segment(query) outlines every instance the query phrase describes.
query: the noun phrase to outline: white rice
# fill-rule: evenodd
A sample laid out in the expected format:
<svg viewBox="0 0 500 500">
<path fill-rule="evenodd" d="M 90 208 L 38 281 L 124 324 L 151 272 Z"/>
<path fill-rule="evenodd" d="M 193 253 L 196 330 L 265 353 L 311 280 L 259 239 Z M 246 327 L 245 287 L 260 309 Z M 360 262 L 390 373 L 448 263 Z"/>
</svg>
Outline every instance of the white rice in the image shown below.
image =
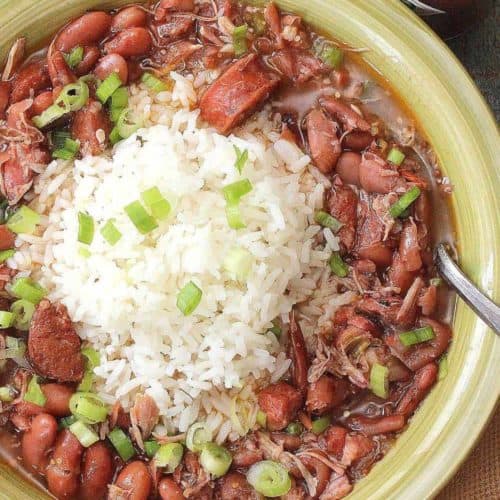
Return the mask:
<svg viewBox="0 0 500 500">
<path fill-rule="evenodd" d="M 153 397 L 160 410 L 164 430 L 185 431 L 196 419 L 205 419 L 217 434 L 218 442 L 236 434 L 231 419 L 231 399 L 237 396 L 239 405 L 248 405 L 249 425 L 255 417 L 254 382 L 279 380 L 287 371 L 290 363 L 273 333 L 265 333 L 276 316 L 285 320 L 294 304 L 312 298 L 303 308 L 305 333 L 311 337 L 318 317 L 353 299 L 353 293 L 338 297 L 335 285 L 328 285 L 329 275 L 326 263 L 332 250 L 338 249 L 338 240 L 332 232 L 310 224 L 314 210 L 322 206 L 324 186 L 310 170 L 309 157 L 292 143 L 279 139 L 279 116 L 273 118 L 267 107 L 236 134 L 225 138 L 200 122 L 198 110 L 192 110 L 196 95 L 191 80 L 172 72 L 173 90 L 153 96 L 142 86 L 131 87 L 130 104 L 144 115 L 146 128 L 116 146 L 110 156 L 89 157 L 73 162 L 53 161 L 36 182 L 32 207 L 45 215 L 40 235 L 18 237 L 19 250 L 8 264 L 33 277 L 49 290 L 49 299 L 65 304 L 81 338 L 100 352 L 102 361 L 96 371 L 98 392 L 110 405 L 118 399 L 125 408 L 132 406 L 136 394 L 143 391 Z M 142 237 L 125 214 L 122 207 L 139 198 L 141 192 L 156 185 L 174 206 L 171 216 L 149 235 Z M 250 179 L 254 189 L 241 200 L 242 212 L 247 228 L 235 232 L 227 225 L 222 187 L 243 177 Z M 222 267 L 226 255 L 235 245 L 249 251 L 254 261 L 245 285 L 232 281 Z M 190 317 L 184 317 L 176 306 L 177 292 L 191 279 L 204 291 L 201 303 Z M 88 259 L 82 256 L 77 238 L 79 210 L 87 212 L 95 219 L 96 231 Z M 110 246 L 98 232 L 106 220 L 113 218 L 123 237 L 115 246 Z M 235 154 L 233 146 L 248 150 L 249 158 L 241 177 L 234 166 Z M 316 290 L 323 282 L 327 296 Z M 316 243 L 326 241 L 326 249 Z"/>
</svg>

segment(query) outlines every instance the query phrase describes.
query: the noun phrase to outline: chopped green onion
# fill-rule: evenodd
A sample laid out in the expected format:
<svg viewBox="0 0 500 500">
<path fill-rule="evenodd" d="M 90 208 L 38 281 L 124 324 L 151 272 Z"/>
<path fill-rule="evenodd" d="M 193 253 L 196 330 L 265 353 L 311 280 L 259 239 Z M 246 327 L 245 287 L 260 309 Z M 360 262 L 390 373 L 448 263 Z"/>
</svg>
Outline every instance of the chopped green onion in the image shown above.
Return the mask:
<svg viewBox="0 0 500 500">
<path fill-rule="evenodd" d="M 266 30 L 266 22 L 262 12 L 249 12 L 247 18 L 248 22 L 256 35 L 263 35 Z"/>
<path fill-rule="evenodd" d="M 110 118 L 113 123 L 116 123 L 121 115 L 122 113 L 126 108 L 111 108 L 110 111 Z M 119 141 L 121 139 L 121 135 L 120 137 Z"/>
<path fill-rule="evenodd" d="M 24 401 L 30 402 L 39 406 L 44 406 L 46 402 L 46 398 L 40 387 L 37 376 L 33 376 L 28 384 L 26 392 L 24 396 Z"/>
<path fill-rule="evenodd" d="M 86 83 L 79 79 L 76 83 L 69 84 L 64 87 L 59 95 L 56 99 L 54 105 L 63 111 L 63 113 L 74 112 L 84 107 L 89 98 L 89 89 Z"/>
<path fill-rule="evenodd" d="M 111 144 L 114 145 L 122 140 L 123 140 L 123 138 L 120 134 L 117 127 L 115 126 L 112 130 L 109 137 Z"/>
<path fill-rule="evenodd" d="M 265 460 L 256 463 L 251 466 L 247 473 L 247 481 L 257 492 L 266 497 L 271 498 L 279 497 L 287 494 L 291 488 L 292 484 L 290 476 L 287 470 L 280 463 L 270 460 Z"/>
<path fill-rule="evenodd" d="M 239 202 L 242 197 L 252 191 L 252 185 L 248 179 L 243 179 L 222 187 L 222 191 L 224 196 L 228 204 L 231 205 Z"/>
<path fill-rule="evenodd" d="M 123 109 L 127 107 L 128 103 L 128 91 L 126 87 L 120 87 L 115 90 L 111 96 L 111 109 Z"/>
<path fill-rule="evenodd" d="M 124 82 L 122 82 L 117 72 L 113 72 L 97 87 L 96 91 L 96 95 L 100 101 L 104 104 L 112 95 Z"/>
<path fill-rule="evenodd" d="M 11 327 L 13 323 L 14 319 L 14 315 L 12 312 L 6 311 L 0 311 L 0 329 L 5 329 Z"/>
<path fill-rule="evenodd" d="M 217 478 L 223 476 L 228 471 L 232 461 L 232 456 L 225 448 L 214 443 L 206 443 L 201 452 L 199 459 L 201 465 L 208 473 Z"/>
<path fill-rule="evenodd" d="M 202 291 L 194 282 L 190 281 L 181 289 L 177 297 L 177 306 L 184 316 L 192 314 L 199 304 L 201 300 L 202 296 Z"/>
<path fill-rule="evenodd" d="M 53 158 L 56 158 L 66 160 L 70 160 L 74 158 L 78 152 L 80 146 L 80 142 L 67 138 L 65 141 L 64 147 L 56 150 L 52 154 Z"/>
<path fill-rule="evenodd" d="M 232 35 L 233 47 L 235 56 L 238 57 L 244 54 L 248 51 L 247 38 L 248 25 L 244 24 L 234 28 Z"/>
<path fill-rule="evenodd" d="M 258 410 L 256 417 L 256 422 L 262 429 L 266 429 L 267 423 L 267 417 L 266 413 L 261 410 Z"/>
<path fill-rule="evenodd" d="M 312 425 L 311 429 L 313 433 L 318 435 L 322 433 L 327 429 L 331 422 L 331 417 L 329 416 L 324 416 L 322 417 L 312 421 Z"/>
<path fill-rule="evenodd" d="M 152 231 L 158 227 L 158 225 L 154 218 L 150 215 L 146 211 L 139 201 L 134 201 L 125 207 L 124 209 L 131 221 L 141 234 L 145 235 Z"/>
<path fill-rule="evenodd" d="M 421 192 L 418 186 L 413 186 L 403 195 L 390 207 L 389 211 L 390 215 L 394 218 L 400 217 L 403 213 L 419 196 Z"/>
<path fill-rule="evenodd" d="M 78 254 L 82 257 L 86 259 L 90 257 L 92 254 L 90 250 L 88 248 L 84 247 L 80 247 L 78 250 Z"/>
<path fill-rule="evenodd" d="M 12 391 L 10 387 L 9 387 L 3 386 L 5 387 L 0 387 L 0 402 L 9 403 L 13 401 L 14 400 L 14 396 Z"/>
<path fill-rule="evenodd" d="M 237 247 L 233 247 L 227 254 L 223 264 L 224 270 L 228 272 L 232 279 L 243 282 L 247 279 L 253 264 L 253 256 L 248 250 Z"/>
<path fill-rule="evenodd" d="M 314 218 L 315 222 L 319 224 L 324 227 L 330 228 L 335 233 L 339 231 L 343 224 L 335 218 L 329 214 L 323 211 L 316 211 Z"/>
<path fill-rule="evenodd" d="M 236 155 L 236 158 L 234 166 L 238 171 L 241 174 L 244 167 L 248 159 L 248 150 L 246 149 L 242 151 L 235 145 L 233 145 L 234 150 Z"/>
<path fill-rule="evenodd" d="M 69 54 L 65 54 L 64 57 L 68 65 L 71 69 L 74 69 L 81 62 L 82 62 L 84 54 L 84 49 L 82 46 L 78 46 L 74 48 L 73 48 Z"/>
<path fill-rule="evenodd" d="M 402 344 L 407 347 L 425 342 L 434 339 L 435 334 L 431 326 L 427 326 L 410 331 L 404 332 L 399 334 L 399 338 Z"/>
<path fill-rule="evenodd" d="M 341 277 L 346 277 L 349 271 L 348 266 L 344 262 L 341 257 L 339 252 L 333 252 L 329 262 L 330 267 L 332 271 L 336 276 Z"/>
<path fill-rule="evenodd" d="M 100 230 L 101 234 L 106 241 L 113 247 L 121 238 L 122 234 L 116 227 L 112 218 L 105 223 L 105 224 Z"/>
<path fill-rule="evenodd" d="M 71 139 L 71 135 L 69 131 L 65 130 L 56 130 L 52 132 L 50 136 L 52 145 L 54 149 L 60 149 L 64 148 L 66 140 L 67 139 Z"/>
<path fill-rule="evenodd" d="M 94 235 L 94 222 L 93 218 L 89 215 L 80 211 L 78 214 L 79 229 L 78 227 L 78 241 L 85 244 L 89 245 L 92 243 Z"/>
<path fill-rule="evenodd" d="M 324 46 L 319 55 L 320 59 L 326 64 L 332 68 L 337 69 L 340 67 L 343 61 L 343 52 L 339 47 L 333 46 L 327 45 L 329 46 Z"/>
<path fill-rule="evenodd" d="M 97 433 L 89 427 L 82 422 L 78 420 L 69 426 L 69 430 L 78 440 L 83 447 L 87 448 L 99 441 L 99 437 Z"/>
<path fill-rule="evenodd" d="M 232 204 L 227 204 L 225 210 L 229 227 L 236 230 L 246 228 L 246 224 L 243 221 L 240 210 L 239 203 Z"/>
<path fill-rule="evenodd" d="M 442 285 L 443 284 L 443 280 L 440 278 L 432 278 L 430 281 L 430 285 L 433 286 L 438 287 Z"/>
<path fill-rule="evenodd" d="M 39 115 L 33 117 L 32 120 L 33 124 L 38 128 L 41 129 L 60 118 L 67 112 L 58 106 L 54 104 L 50 106 Z"/>
<path fill-rule="evenodd" d="M 46 290 L 37 283 L 33 282 L 30 278 L 22 277 L 16 280 L 11 287 L 12 294 L 21 299 L 24 299 L 36 305 L 42 300 L 47 293 Z"/>
<path fill-rule="evenodd" d="M 167 84 L 152 74 L 147 72 L 144 72 L 141 78 L 141 82 L 145 84 L 149 88 L 155 92 L 167 91 L 169 88 Z"/>
<path fill-rule="evenodd" d="M 94 349 L 89 347 L 87 347 L 82 349 L 82 355 L 87 358 L 87 361 L 89 365 L 93 368 L 97 367 L 100 365 L 101 361 L 99 353 Z"/>
<path fill-rule="evenodd" d="M 25 205 L 22 205 L 9 219 L 6 224 L 9 229 L 13 232 L 19 234 L 33 234 L 35 230 L 41 219 L 40 215 Z"/>
<path fill-rule="evenodd" d="M 154 440 L 149 440 L 144 442 L 144 449 L 146 454 L 149 458 L 153 458 L 157 451 L 159 450 L 160 446 L 158 442 Z"/>
<path fill-rule="evenodd" d="M 77 421 L 76 417 L 73 416 L 73 415 L 62 418 L 59 422 L 59 426 L 63 429 L 68 428 L 74 423 Z"/>
<path fill-rule="evenodd" d="M 141 193 L 141 197 L 144 203 L 149 209 L 155 219 L 159 220 L 163 220 L 167 218 L 171 210 L 171 206 L 169 202 L 163 197 L 161 193 L 157 187 L 153 187 Z"/>
<path fill-rule="evenodd" d="M 0 360 L 10 359 L 21 358 L 23 357 L 26 349 L 26 345 L 24 341 L 20 339 L 8 336 L 7 335 L 6 340 L 6 349 L 0 350 Z"/>
<path fill-rule="evenodd" d="M 108 409 L 104 402 L 95 394 L 88 392 L 75 392 L 70 399 L 69 406 L 71 413 L 78 419 L 85 423 L 92 425 L 106 420 L 108 413 Z"/>
<path fill-rule="evenodd" d="M 302 424 L 298 422 L 292 422 L 287 426 L 286 431 L 287 433 L 292 435 L 299 436 L 303 431 L 304 430 Z"/>
<path fill-rule="evenodd" d="M 120 115 L 117 121 L 116 126 L 117 130 L 121 137 L 125 139 L 131 136 L 135 132 L 143 126 L 143 121 L 141 117 L 135 115 L 133 111 L 129 108 L 125 108 Z"/>
<path fill-rule="evenodd" d="M 438 380 L 440 381 L 444 379 L 447 376 L 448 372 L 448 360 L 447 355 L 443 355 L 439 362 Z"/>
<path fill-rule="evenodd" d="M 165 472 L 169 474 L 173 473 L 180 463 L 182 459 L 184 451 L 182 444 L 178 443 L 168 443 L 161 446 L 160 447 L 154 456 L 154 461 L 156 466 L 160 468 L 166 468 Z"/>
<path fill-rule="evenodd" d="M 378 397 L 386 399 L 388 396 L 389 390 L 388 373 L 389 371 L 387 367 L 376 363 L 372 365 L 370 375 L 370 387 L 373 393 Z"/>
<path fill-rule="evenodd" d="M 282 331 L 279 321 L 275 319 L 275 320 L 272 321 L 273 325 L 273 327 L 269 328 L 268 331 L 269 332 L 273 333 L 278 339 L 281 337 Z"/>
<path fill-rule="evenodd" d="M 14 321 L 14 325 L 16 329 L 23 331 L 28 331 L 35 308 L 34 304 L 27 300 L 23 299 L 19 299 L 12 304 L 10 308 L 15 317 Z"/>
<path fill-rule="evenodd" d="M 109 433 L 108 438 L 122 459 L 122 460 L 126 462 L 136 454 L 135 450 L 131 440 L 120 428 L 115 428 Z"/>
<path fill-rule="evenodd" d="M 399 166 L 401 165 L 405 158 L 405 154 L 396 148 L 392 148 L 389 153 L 387 157 L 387 161 L 396 165 Z"/>
<path fill-rule="evenodd" d="M 211 430 L 207 427 L 205 423 L 198 422 L 192 425 L 188 430 L 186 437 L 186 445 L 189 450 L 195 452 L 200 452 L 204 445 L 212 440 L 212 434 Z"/>
<path fill-rule="evenodd" d="M 10 250 L 6 250 L 0 251 L 0 263 L 2 263 L 6 261 L 6 260 L 10 258 L 15 254 L 15 250 L 13 249 L 8 249 Z"/>
<path fill-rule="evenodd" d="M 95 367 L 99 366 L 100 362 L 100 358 L 98 353 L 92 348 L 87 347 L 81 350 L 82 354 L 86 359 L 86 363 L 84 376 L 77 388 L 77 391 L 82 392 L 87 392 L 91 389 L 93 382 L 94 377 L 93 372 Z"/>
</svg>

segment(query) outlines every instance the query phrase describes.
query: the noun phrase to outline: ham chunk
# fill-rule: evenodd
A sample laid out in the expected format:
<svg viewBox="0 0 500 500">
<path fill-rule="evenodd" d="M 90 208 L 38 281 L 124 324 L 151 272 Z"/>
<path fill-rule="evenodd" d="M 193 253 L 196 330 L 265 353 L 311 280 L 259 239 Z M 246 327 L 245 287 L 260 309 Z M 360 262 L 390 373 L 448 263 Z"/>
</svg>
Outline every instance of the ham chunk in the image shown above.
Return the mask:
<svg viewBox="0 0 500 500">
<path fill-rule="evenodd" d="M 301 406 L 302 402 L 302 397 L 299 391 L 290 385 L 284 382 L 279 382 L 268 386 L 259 393 L 258 399 L 259 405 L 262 410 L 267 416 L 267 428 L 272 431 L 283 430 L 292 421 L 297 411 Z"/>
<path fill-rule="evenodd" d="M 221 133 L 226 134 L 230 132 L 232 128 L 239 124 L 265 100 L 279 83 L 279 77 L 262 66 L 256 54 L 250 54 L 236 62 L 209 87 L 201 99 L 200 103 L 201 117 Z"/>
</svg>

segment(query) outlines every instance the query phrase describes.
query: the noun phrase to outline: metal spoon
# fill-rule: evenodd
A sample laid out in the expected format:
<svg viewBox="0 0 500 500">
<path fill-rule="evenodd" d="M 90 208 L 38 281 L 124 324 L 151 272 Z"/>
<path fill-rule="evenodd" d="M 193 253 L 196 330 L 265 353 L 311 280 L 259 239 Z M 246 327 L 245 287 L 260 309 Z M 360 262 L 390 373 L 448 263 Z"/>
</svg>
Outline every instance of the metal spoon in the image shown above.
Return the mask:
<svg viewBox="0 0 500 500">
<path fill-rule="evenodd" d="M 444 279 L 485 323 L 498 335 L 500 335 L 500 307 L 482 293 L 464 274 L 450 256 L 445 245 L 442 243 L 437 246 L 434 256 L 434 260 L 438 271 Z"/>
</svg>

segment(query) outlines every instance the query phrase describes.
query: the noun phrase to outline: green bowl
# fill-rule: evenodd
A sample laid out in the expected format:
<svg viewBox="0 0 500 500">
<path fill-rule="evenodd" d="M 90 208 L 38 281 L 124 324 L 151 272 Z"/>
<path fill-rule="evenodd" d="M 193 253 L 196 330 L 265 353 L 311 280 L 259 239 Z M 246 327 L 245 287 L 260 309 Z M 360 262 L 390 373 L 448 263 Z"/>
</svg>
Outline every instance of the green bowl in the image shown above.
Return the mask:
<svg viewBox="0 0 500 500">
<path fill-rule="evenodd" d="M 391 87 L 411 109 L 437 154 L 443 170 L 455 186 L 452 203 L 455 214 L 461 266 L 477 285 L 496 300 L 500 301 L 500 198 L 497 192 L 500 184 L 500 152 L 498 130 L 490 111 L 468 75 L 452 54 L 430 29 L 397 0 L 285 0 L 276 2 L 286 9 L 299 13 L 316 28 L 354 47 L 371 49 L 363 54 L 364 59 L 390 82 Z M 377 464 L 369 475 L 358 484 L 349 498 L 362 500 L 391 499 L 420 500 L 433 497 L 453 475 L 479 437 L 495 407 L 500 391 L 500 340 L 459 300 L 454 317 L 454 338 L 449 357 L 449 374 L 433 390 L 386 458 Z M 27 36 L 31 48 L 38 46 L 67 20 L 91 8 L 106 8 L 130 3 L 126 1 L 72 0 L 3 0 L 0 4 L 0 57 L 4 57 L 12 41 L 21 34 Z M 5 464 L 0 464 L 0 499 L 48 498 Z"/>
</svg>

